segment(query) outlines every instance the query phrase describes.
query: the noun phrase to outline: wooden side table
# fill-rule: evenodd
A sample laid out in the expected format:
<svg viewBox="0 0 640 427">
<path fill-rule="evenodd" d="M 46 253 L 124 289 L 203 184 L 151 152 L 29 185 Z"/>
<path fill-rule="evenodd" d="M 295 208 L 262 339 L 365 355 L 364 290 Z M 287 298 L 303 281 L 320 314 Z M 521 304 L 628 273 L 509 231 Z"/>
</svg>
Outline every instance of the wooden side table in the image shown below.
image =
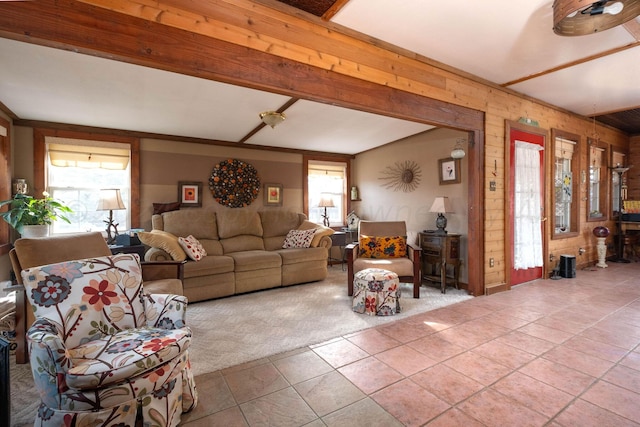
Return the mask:
<svg viewBox="0 0 640 427">
<path fill-rule="evenodd" d="M 458 289 L 458 284 L 460 264 L 460 234 L 437 234 L 437 232 L 419 232 L 419 244 L 422 249 L 422 264 L 423 280 L 436 283 L 440 283 L 442 293 L 446 293 L 447 281 L 449 278 L 454 286 Z"/>
<path fill-rule="evenodd" d="M 328 261 L 331 266 L 333 261 L 338 261 L 341 263 L 343 272 L 345 269 L 345 261 L 346 263 L 345 254 L 345 247 L 347 243 L 346 240 L 346 233 L 342 231 L 335 231 L 330 237 L 332 241 L 332 247 L 337 246 L 340 252 L 340 258 L 335 258 L 331 257 L 331 247 L 329 253 L 329 259 Z"/>
<path fill-rule="evenodd" d="M 109 245 L 109 250 L 110 248 L 112 254 L 125 254 L 136 253 L 140 256 L 140 260 L 144 262 L 145 249 L 145 245 L 139 244 L 141 245 Z"/>
</svg>

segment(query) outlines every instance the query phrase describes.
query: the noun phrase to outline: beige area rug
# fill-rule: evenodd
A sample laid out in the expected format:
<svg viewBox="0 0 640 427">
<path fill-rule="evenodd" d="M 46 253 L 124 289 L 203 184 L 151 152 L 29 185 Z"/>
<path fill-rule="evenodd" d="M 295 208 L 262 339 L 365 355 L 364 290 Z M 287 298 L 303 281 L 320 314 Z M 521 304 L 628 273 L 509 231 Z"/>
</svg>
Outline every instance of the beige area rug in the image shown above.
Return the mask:
<svg viewBox="0 0 640 427">
<path fill-rule="evenodd" d="M 402 284 L 402 312 L 394 316 L 378 317 L 354 313 L 351 309 L 351 298 L 347 296 L 346 283 L 346 273 L 337 265 L 329 268 L 329 275 L 324 281 L 264 291 L 190 304 L 187 313 L 187 322 L 193 330 L 193 341 L 190 349 L 192 366 L 195 376 L 302 347 L 322 342 L 337 337 L 473 298 L 464 291 L 448 288 L 446 295 L 433 287 L 421 287 L 421 299 L 412 299 L 412 284 Z M 11 363 L 12 425 L 32 424 L 39 401 L 28 365 L 17 365 Z"/>
</svg>

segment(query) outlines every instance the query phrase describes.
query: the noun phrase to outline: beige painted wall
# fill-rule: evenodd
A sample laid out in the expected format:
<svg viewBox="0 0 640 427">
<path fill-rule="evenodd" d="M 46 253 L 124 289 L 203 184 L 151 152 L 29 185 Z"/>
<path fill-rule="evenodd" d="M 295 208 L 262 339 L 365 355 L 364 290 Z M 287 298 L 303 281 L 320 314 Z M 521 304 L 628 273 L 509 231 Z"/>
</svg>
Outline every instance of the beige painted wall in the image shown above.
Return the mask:
<svg viewBox="0 0 640 427">
<path fill-rule="evenodd" d="M 372 220 L 406 220 L 409 241 L 417 243 L 417 236 L 420 231 L 427 229 L 435 229 L 436 214 L 428 212 L 436 196 L 448 196 L 455 212 L 447 215 L 447 231 L 462 234 L 462 266 L 460 280 L 466 283 L 468 275 L 465 268 L 467 257 L 467 242 L 466 238 L 468 223 L 467 207 L 469 174 L 466 157 L 461 160 L 461 183 L 440 185 L 439 180 L 438 160 L 449 157 L 457 138 L 466 137 L 465 133 L 448 129 L 438 129 L 398 141 L 376 149 L 357 155 L 353 163 L 352 184 L 358 186 L 361 202 L 352 202 L 352 208 L 361 219 Z M 383 172 L 389 166 L 393 167 L 397 162 L 402 163 L 407 160 L 414 160 L 421 169 L 420 183 L 415 190 L 410 192 L 396 191 L 384 187 Z"/>
<path fill-rule="evenodd" d="M 438 159 L 448 157 L 457 139 L 465 134 L 451 130 L 441 129 L 395 142 L 357 156 L 352 163 L 352 182 L 359 187 L 362 202 L 354 202 L 352 206 L 363 219 L 394 220 L 407 220 L 410 240 L 415 241 L 418 231 L 425 229 L 434 229 L 436 215 L 428 212 L 435 196 L 444 195 L 450 197 L 456 212 L 448 215 L 448 230 L 465 235 L 467 228 L 466 201 L 468 176 L 465 158 L 462 162 L 461 184 L 439 186 L 437 173 Z M 298 154 L 151 139 L 141 140 L 141 228 L 151 229 L 152 203 L 176 202 L 178 194 L 178 181 L 197 181 L 203 183 L 203 208 L 216 211 L 226 209 L 214 200 L 208 187 L 208 179 L 214 166 L 224 159 L 235 158 L 250 163 L 256 168 L 262 183 L 283 183 L 283 207 L 266 207 L 266 209 L 282 209 L 301 212 L 303 208 L 302 191 L 302 155 Z M 411 193 L 396 192 L 380 187 L 379 173 L 386 167 L 405 160 L 415 160 L 421 168 L 420 186 Z M 33 182 L 33 129 L 26 127 L 14 127 L 13 142 L 13 177 L 24 177 L 31 186 Z M 0 280 L 8 280 L 10 268 L 8 257 L 3 255 L 0 259 Z M 265 208 L 261 193 L 250 208 L 260 210 Z M 466 254 L 466 240 L 463 240 L 463 253 Z M 466 274 L 463 268 L 461 279 L 466 280 Z"/>
<path fill-rule="evenodd" d="M 214 200 L 208 186 L 208 180 L 213 169 L 219 162 L 232 158 L 249 163 L 257 170 L 261 183 L 275 183 L 283 185 L 283 207 L 266 207 L 266 209 L 283 209 L 299 212 L 303 210 L 302 197 L 302 155 L 251 149 L 148 139 L 141 141 L 141 227 L 150 230 L 153 203 L 175 202 L 178 197 L 178 181 L 195 181 L 203 183 L 203 208 L 217 211 L 228 208 L 221 205 Z M 248 208 L 257 210 L 265 209 L 263 202 L 263 191 Z"/>
</svg>

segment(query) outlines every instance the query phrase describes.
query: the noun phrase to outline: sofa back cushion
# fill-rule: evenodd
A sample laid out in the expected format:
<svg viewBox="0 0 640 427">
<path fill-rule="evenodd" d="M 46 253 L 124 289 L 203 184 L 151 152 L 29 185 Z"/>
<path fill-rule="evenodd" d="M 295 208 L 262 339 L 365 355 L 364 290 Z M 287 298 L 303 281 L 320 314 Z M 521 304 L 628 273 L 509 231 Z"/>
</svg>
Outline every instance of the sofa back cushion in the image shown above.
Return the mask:
<svg viewBox="0 0 640 427">
<path fill-rule="evenodd" d="M 305 214 L 288 211 L 280 210 L 268 210 L 259 213 L 262 222 L 264 245 L 266 250 L 274 250 L 281 249 L 288 233 L 292 230 L 297 230 L 300 225 L 306 218 Z"/>
<path fill-rule="evenodd" d="M 216 218 L 217 214 L 213 211 L 202 209 L 184 209 L 151 216 L 153 229 L 165 231 L 179 237 L 187 237 L 191 235 L 197 239 L 202 244 L 208 255 L 223 255 L 222 245 L 220 245 Z"/>
<path fill-rule="evenodd" d="M 252 250 L 264 250 L 263 235 L 263 229 L 258 212 L 242 209 L 229 209 L 217 213 L 218 234 L 225 254 L 233 252 Z"/>
<path fill-rule="evenodd" d="M 183 209 L 176 211 L 166 212 L 162 214 L 164 231 L 171 233 L 179 237 L 185 237 L 192 235 L 197 239 L 213 239 L 217 240 L 219 238 L 216 220 L 216 213 L 205 209 Z"/>
</svg>

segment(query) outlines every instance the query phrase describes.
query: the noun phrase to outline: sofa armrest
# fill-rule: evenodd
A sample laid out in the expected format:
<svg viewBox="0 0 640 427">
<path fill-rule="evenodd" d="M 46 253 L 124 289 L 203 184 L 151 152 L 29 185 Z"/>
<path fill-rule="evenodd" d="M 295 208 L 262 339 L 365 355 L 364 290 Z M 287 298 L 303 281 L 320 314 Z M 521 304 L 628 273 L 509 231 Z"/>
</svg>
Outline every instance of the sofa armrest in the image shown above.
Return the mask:
<svg viewBox="0 0 640 427">
<path fill-rule="evenodd" d="M 419 263 L 421 259 L 421 254 L 422 248 L 419 246 L 415 244 L 409 243 L 407 243 L 407 255 L 414 263 L 418 262 Z"/>
<path fill-rule="evenodd" d="M 159 248 L 152 247 L 145 253 L 144 260 L 149 262 L 170 261 L 174 261 L 171 255 L 165 251 Z"/>
<path fill-rule="evenodd" d="M 145 312 L 148 326 L 157 327 L 165 329 L 180 328 L 186 326 L 186 311 L 188 302 L 187 297 L 170 294 L 143 294 L 145 305 Z"/>
<path fill-rule="evenodd" d="M 42 318 L 38 318 L 27 331 L 27 339 L 29 346 L 29 350 L 30 358 L 35 379 L 40 375 L 50 376 L 52 381 L 57 378 L 57 374 L 65 374 L 70 362 L 66 357 L 60 357 L 66 354 L 66 348 L 58 326 L 53 322 L 47 319 Z"/>
<path fill-rule="evenodd" d="M 333 241 L 332 240 L 329 236 L 323 236 L 320 240 L 318 244 L 318 247 L 324 247 L 328 249 L 329 251 L 332 246 Z"/>
<path fill-rule="evenodd" d="M 356 242 L 348 244 L 345 248 L 345 257 L 348 263 L 350 261 L 352 262 L 356 259 L 358 258 L 359 248 L 359 243 Z"/>
</svg>

